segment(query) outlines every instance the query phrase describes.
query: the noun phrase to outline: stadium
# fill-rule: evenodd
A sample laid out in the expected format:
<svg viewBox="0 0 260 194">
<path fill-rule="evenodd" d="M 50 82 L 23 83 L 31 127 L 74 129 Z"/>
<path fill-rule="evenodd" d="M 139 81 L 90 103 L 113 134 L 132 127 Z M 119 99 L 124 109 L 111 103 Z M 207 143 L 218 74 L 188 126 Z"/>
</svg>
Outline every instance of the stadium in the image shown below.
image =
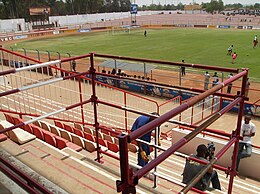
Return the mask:
<svg viewBox="0 0 260 194">
<path fill-rule="evenodd" d="M 225 16 L 219 14 L 211 15 L 202 13 L 192 14 L 186 13 L 150 11 L 137 13 L 134 18 L 130 13 L 89 15 L 84 21 L 84 15 L 49 17 L 50 23 L 55 25 L 40 24 L 28 31 L 22 21 L 18 21 L 23 31 L 10 32 L 11 24 L 17 24 L 15 20 L 7 22 L 1 21 L 1 26 L 6 26 L 1 35 L 0 62 L 1 66 L 0 77 L 1 99 L 0 112 L 1 193 L 178 193 L 259 193 L 259 158 L 260 139 L 257 134 L 253 138 L 252 155 L 240 161 L 239 174 L 236 169 L 241 123 L 245 114 L 251 115 L 253 124 L 259 127 L 259 71 L 258 65 L 260 53 L 259 48 L 252 48 L 252 39 L 260 27 L 260 17 L 247 16 L 247 21 L 240 21 L 246 17 L 242 15 L 234 16 L 231 21 L 227 21 Z M 212 166 L 217 171 L 221 185 L 221 191 L 211 188 L 203 192 L 193 186 L 202 178 Z M 200 174 L 187 184 L 182 182 L 184 166 L 187 160 L 205 164 Z M 189 156 L 195 153 L 198 145 L 214 142 L 215 155 L 207 162 Z M 139 148 L 139 143 L 147 144 L 151 153 L 148 164 L 144 166 L 137 165 Z M 140 115 L 153 119 L 133 132 L 131 129 L 135 121 Z M 227 54 L 227 47 L 234 43 L 238 57 L 233 65 L 230 58 Z M 152 133 L 151 143 L 140 139 L 147 133 Z M 219 84 L 213 84 L 215 71 L 218 76 Z M 205 81 L 205 71 L 211 75 L 210 81 Z M 250 77 L 250 89 L 246 86 Z M 143 36 L 146 29 L 147 35 Z M 227 92 L 230 86 L 232 90 Z"/>
</svg>

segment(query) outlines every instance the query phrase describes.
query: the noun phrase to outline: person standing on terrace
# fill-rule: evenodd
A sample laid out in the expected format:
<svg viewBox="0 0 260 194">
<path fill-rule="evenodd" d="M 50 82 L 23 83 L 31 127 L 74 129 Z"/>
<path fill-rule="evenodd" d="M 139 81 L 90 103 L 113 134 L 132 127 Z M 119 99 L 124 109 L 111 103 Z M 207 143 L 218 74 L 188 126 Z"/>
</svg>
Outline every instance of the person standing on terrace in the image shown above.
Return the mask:
<svg viewBox="0 0 260 194">
<path fill-rule="evenodd" d="M 240 161 L 240 159 L 247 158 L 245 157 L 250 157 L 252 153 L 252 137 L 255 136 L 256 128 L 255 124 L 251 122 L 251 116 L 247 115 L 244 117 L 244 121 L 242 121 L 241 130 L 241 135 L 243 139 L 241 140 L 240 140 L 239 144 L 237 160 L 236 166 L 236 170 L 237 172 L 239 167 Z"/>
<path fill-rule="evenodd" d="M 150 150 L 150 146 L 147 144 L 143 143 L 139 141 L 137 143 L 139 149 L 138 152 L 138 165 L 143 167 L 144 166 L 147 164 L 148 164 L 149 160 Z M 136 130 L 145 125 L 155 119 L 152 117 L 141 115 L 135 121 L 131 129 L 131 133 L 132 132 Z M 140 139 L 149 143 L 151 142 L 151 137 L 153 129 L 151 131 L 147 133 L 141 137 L 140 138 Z M 155 112 L 150 114 L 155 115 L 159 116 L 158 113 Z M 160 145 L 159 136 L 158 138 L 158 145 Z"/>
</svg>

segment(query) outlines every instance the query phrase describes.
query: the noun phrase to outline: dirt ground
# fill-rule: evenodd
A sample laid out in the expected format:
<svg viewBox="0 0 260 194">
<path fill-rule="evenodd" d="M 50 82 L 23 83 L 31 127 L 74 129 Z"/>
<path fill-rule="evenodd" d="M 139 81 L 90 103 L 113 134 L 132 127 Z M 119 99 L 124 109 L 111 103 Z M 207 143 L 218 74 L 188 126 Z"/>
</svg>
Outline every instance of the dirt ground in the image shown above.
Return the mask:
<svg viewBox="0 0 260 194">
<path fill-rule="evenodd" d="M 179 86 L 179 80 L 178 75 L 179 77 L 179 72 L 173 71 L 169 71 L 165 70 L 155 69 L 152 74 L 152 78 L 154 82 L 162 83 L 171 85 L 175 86 Z M 187 71 L 185 76 L 181 77 L 181 86 L 191 88 L 196 88 L 203 89 L 204 87 L 204 75 L 197 73 L 196 74 L 192 72 Z M 260 100 L 260 83 L 258 82 L 252 82 L 251 80 L 250 85 L 250 89 L 248 94 L 249 100 L 249 102 L 254 103 L 259 100 Z M 241 85 L 241 81 L 236 81 L 233 85 L 231 92 L 232 94 L 236 94 L 240 89 Z M 133 75 L 137 75 L 143 76 L 143 74 L 138 72 L 123 71 L 125 73 L 132 76 L 133 78 Z M 78 64 L 80 65 L 77 65 L 77 71 L 81 72 L 86 71 L 86 66 L 82 65 Z M 112 70 L 106 68 L 106 69 L 106 71 Z M 151 77 L 151 74 L 148 74 L 148 77 Z M 212 84 L 210 82 L 209 87 L 210 88 Z M 223 90 L 225 91 L 228 89 L 226 88 Z M 102 69 L 100 67 L 100 73 Z"/>
</svg>

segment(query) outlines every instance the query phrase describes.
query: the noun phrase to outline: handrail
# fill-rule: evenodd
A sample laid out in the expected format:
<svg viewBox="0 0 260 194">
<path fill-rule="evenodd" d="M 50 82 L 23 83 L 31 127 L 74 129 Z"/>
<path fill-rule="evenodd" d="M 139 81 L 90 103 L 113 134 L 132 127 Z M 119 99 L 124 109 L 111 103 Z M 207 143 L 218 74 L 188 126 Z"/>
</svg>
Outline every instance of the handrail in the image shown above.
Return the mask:
<svg viewBox="0 0 260 194">
<path fill-rule="evenodd" d="M 55 60 L 57 61 L 53 61 L 41 63 L 33 65 L 23 67 L 19 68 L 9 69 L 11 70 L 2 71 L 0 72 L 0 76 L 2 76 L 7 74 L 19 72 L 29 70 L 38 68 L 43 67 L 49 66 L 53 64 L 57 64 L 60 63 L 60 60 Z"/>
<path fill-rule="evenodd" d="M 7 175 L 29 193 L 33 193 L 37 194 L 38 193 L 37 189 L 38 190 L 43 193 L 49 194 L 53 193 L 51 191 L 47 190 L 44 186 L 40 184 L 36 181 L 26 174 L 24 173 L 12 164 L 2 157 L 0 157 L 0 162 L 6 166 L 7 168 L 3 167 L 5 166 L 0 165 L 1 170 L 3 170 L 6 174 Z M 25 180 L 27 183 L 27 184 L 24 182 Z M 34 189 L 36 188 L 37 190 Z"/>
<path fill-rule="evenodd" d="M 0 129 L 0 133 L 2 133 L 12 130 L 16 128 L 21 127 L 34 122 L 39 120 L 42 119 L 46 118 L 52 115 L 54 115 L 58 113 L 63 112 L 67 110 L 69 110 L 79 106 L 83 104 L 86 104 L 92 102 L 90 98 L 89 100 L 86 100 L 82 102 L 71 105 L 60 109 L 46 114 L 40 116 L 24 122 L 22 122 L 18 124 L 16 124 L 10 127 L 2 129 L 1 131 Z"/>
<path fill-rule="evenodd" d="M 167 121 L 183 111 L 187 109 L 208 96 L 216 92 L 241 77 L 243 77 L 243 89 L 245 85 L 244 79 L 247 77 L 247 69 L 244 70 L 231 78 L 228 79 L 213 88 L 206 91 L 201 91 L 203 93 L 191 98 L 187 101 L 178 107 L 166 113 L 160 117 L 155 117 L 155 119 L 146 125 L 133 132 L 129 134 L 119 134 L 120 154 L 121 176 L 124 189 L 127 187 L 128 189 L 132 186 L 134 187 L 142 176 L 160 163 L 167 158 L 167 157 L 193 138 L 199 133 L 207 128 L 211 124 L 238 103 L 244 104 L 244 91 L 240 92 L 242 96 L 237 97 L 236 98 L 234 94 L 229 96 L 236 99 L 235 100 L 212 116 L 201 125 L 195 128 L 196 129 L 176 143 L 163 153 L 144 167 L 132 175 L 130 175 L 129 168 L 128 160 L 127 143 L 128 143 L 143 135 L 150 131 L 156 126 L 160 125 L 162 123 Z M 91 53 L 90 58 L 91 67 L 89 73 L 91 74 L 92 90 L 93 94 L 89 102 L 94 102 L 94 110 L 95 122 L 93 125 L 96 130 L 96 135 L 98 138 L 98 131 L 101 127 L 99 126 L 99 122 L 97 118 L 97 107 L 98 103 L 100 103 L 127 111 L 132 112 L 139 114 L 143 114 L 142 111 L 131 110 L 131 108 L 126 107 L 117 105 L 107 102 L 98 99 L 95 92 L 95 83 L 101 83 L 95 80 L 96 75 L 103 75 L 95 72 L 94 65 L 94 56 L 105 56 Z M 55 112 L 50 113 L 14 126 L 15 127 L 20 127 L 24 125 L 39 119 L 46 118 L 50 115 L 55 114 Z M 68 76 L 67 76 L 62 79 L 69 79 L 79 75 L 83 77 L 86 72 L 81 74 L 76 75 L 72 73 Z M 71 109 L 82 104 L 82 102 L 66 107 L 65 110 Z M 136 58 L 120 57 L 120 59 L 126 60 L 140 60 Z M 99 153 L 102 152 L 99 148 L 99 144 L 97 140 L 98 154 L 98 161 L 100 161 Z M 236 71 L 236 69 L 228 68 L 221 68 L 223 69 L 232 71 Z M 74 57 L 74 59 L 83 58 L 88 55 L 82 55 L 84 56 Z M 200 68 L 200 65 L 195 65 L 191 64 L 192 67 Z M 66 62 L 71 60 L 71 58 L 67 58 L 62 61 Z M 226 147 L 220 155 L 219 153 L 219 158 L 226 151 Z M 172 63 L 172 65 L 180 66 L 178 63 Z M 238 140 L 238 136 L 237 134 L 234 141 Z M 4 130 L 9 130 L 13 129 L 12 127 Z M 144 115 L 151 116 L 148 114 L 144 114 Z M 116 58 L 118 56 L 112 56 Z M 151 62 L 153 60 L 147 60 Z M 108 87 L 112 87 L 109 84 Z M 239 110 L 242 110 L 241 106 Z M 208 67 L 211 68 L 216 68 L 214 67 Z M 158 108 L 160 106 L 157 104 Z M 234 172 L 232 170 L 231 174 Z M 119 189 L 121 187 L 116 187 Z M 190 64 L 186 64 L 189 66 Z M 87 79 L 86 77 L 83 79 Z M 183 65 L 181 62 L 182 67 Z"/>
<path fill-rule="evenodd" d="M 201 100 L 204 99 L 209 96 L 213 93 L 216 92 L 235 80 L 247 74 L 247 70 L 244 70 L 244 71 L 228 79 L 212 88 L 197 96 L 190 98 L 190 100 L 176 108 L 163 115 L 159 118 L 154 120 L 135 131 L 133 132 L 129 135 L 129 139 L 128 141 L 130 142 L 145 134 L 154 128 L 158 126 L 162 123 L 165 122 L 171 118 L 175 116 L 183 111 L 187 109 Z"/>
<path fill-rule="evenodd" d="M 212 88 L 197 96 L 190 98 L 190 100 L 176 108 L 168 112 L 156 119 L 148 123 L 141 127 L 137 130 L 129 134 L 122 134 L 118 136 L 119 140 L 120 152 L 120 158 L 125 158 L 120 161 L 121 177 L 121 182 L 119 179 L 117 182 L 117 192 L 124 191 L 131 191 L 135 190 L 135 185 L 137 185 L 140 178 L 144 176 L 148 172 L 154 168 L 162 162 L 181 147 L 184 145 L 205 129 L 219 118 L 224 114 L 233 108 L 237 103 L 244 104 L 244 96 L 238 97 L 228 105 L 220 110 L 203 123 L 197 128 L 189 134 L 182 138 L 174 144 L 167 150 L 161 154 L 156 158 L 139 170 L 132 175 L 129 169 L 128 157 L 127 150 L 127 144 L 149 132 L 154 128 L 173 117 L 187 109 L 201 100 L 204 99 L 214 93 L 236 80 L 243 77 L 243 87 L 245 87 L 245 79 L 248 74 L 248 69 L 243 69 L 243 71 L 219 84 Z M 244 95 L 244 90 L 242 90 L 242 95 Z"/>
<path fill-rule="evenodd" d="M 37 63 L 41 63 L 41 61 L 35 59 L 27 56 L 25 56 L 19 53 L 5 49 L 0 47 L 0 50 L 4 51 L 10 54 L 18 56 L 25 59 L 30 60 Z"/>
<path fill-rule="evenodd" d="M 96 83 L 100 84 L 106 87 L 117 90 L 118 91 L 120 91 L 126 93 L 126 94 L 134 96 L 139 98 L 144 99 L 151 102 L 155 103 L 157 106 L 158 107 L 159 105 L 157 104 L 159 103 L 154 100 L 152 100 L 148 98 L 144 97 L 134 93 L 132 93 L 128 91 L 124 90 L 120 88 L 118 88 L 114 86 L 112 86 L 108 84 L 106 84 L 102 82 L 96 81 Z M 117 77 L 119 77 L 118 75 Z"/>
<path fill-rule="evenodd" d="M 116 59 L 127 60 L 134 61 L 145 62 L 159 64 L 164 64 L 176 66 L 183 66 L 192 68 L 205 69 L 219 71 L 223 71 L 233 73 L 239 73 L 239 69 L 231 68 L 226 68 L 214 66 L 207 66 L 199 64 L 193 64 L 178 62 L 172 62 L 160 60 L 154 60 L 142 58 L 137 58 L 129 57 L 119 56 L 104 54 L 100 54 L 96 53 L 95 56 L 99 57 L 108 58 Z"/>
<path fill-rule="evenodd" d="M 158 105 L 160 107 L 175 100 L 178 99 L 180 99 L 180 102 L 182 100 L 181 96 L 177 96 L 173 98 L 172 98 L 169 100 L 168 100 L 165 102 Z"/>
<path fill-rule="evenodd" d="M 224 147 L 223 147 L 209 163 L 203 168 L 201 170 L 198 174 L 198 175 L 193 178 L 179 193 L 182 194 L 182 193 L 186 193 L 201 179 L 208 171 L 212 166 L 215 163 L 220 159 L 227 150 L 230 147 L 235 143 L 236 139 L 234 136 Z"/>
<path fill-rule="evenodd" d="M 141 169 L 137 172 L 136 173 L 134 177 L 136 183 L 137 183 L 139 178 L 143 176 L 161 162 L 168 157 L 178 149 L 195 137 L 198 134 L 220 117 L 225 113 L 231 109 L 235 104 L 239 103 L 239 102 L 243 99 L 239 97 L 227 106 L 215 114 L 206 121 L 201 124 L 200 126 L 190 133 L 181 139 L 172 146 L 166 151 L 164 152 L 155 159 Z"/>
<path fill-rule="evenodd" d="M 112 88 L 130 95 L 152 102 L 156 104 L 158 110 L 158 103 L 156 101 L 130 92 L 113 86 L 96 81 L 96 83 L 98 83 L 110 88 Z M 87 55 L 76 56 L 78 57 L 72 57 L 59 60 L 62 62 L 67 62 L 71 60 L 73 60 L 85 58 L 90 57 L 90 54 L 85 54 Z M 6 49 L 1 48 L 0 47 L 0 51 L 2 49 L 2 50 L 11 54 L 13 54 L 29 60 L 30 60 L 34 59 L 26 56 L 21 55 L 21 54 L 10 51 Z M 55 66 L 50 65 L 50 67 L 64 72 L 69 74 L 73 74 L 71 76 L 71 79 L 77 73 L 73 72 L 70 72 L 63 69 L 59 68 Z M 91 81 L 91 79 L 86 77 L 87 76 L 80 75 L 85 73 L 81 73 L 76 75 L 80 77 L 81 78 L 90 81 Z M 108 76 L 116 78 L 120 78 L 120 76 L 108 75 Z M 103 75 L 105 74 L 99 73 L 95 73 L 98 75 Z M 35 60 L 35 62 L 40 63 L 42 62 Z"/>
<path fill-rule="evenodd" d="M 255 105 L 259 105 L 256 103 L 260 102 L 260 98 L 251 104 Z"/>
</svg>

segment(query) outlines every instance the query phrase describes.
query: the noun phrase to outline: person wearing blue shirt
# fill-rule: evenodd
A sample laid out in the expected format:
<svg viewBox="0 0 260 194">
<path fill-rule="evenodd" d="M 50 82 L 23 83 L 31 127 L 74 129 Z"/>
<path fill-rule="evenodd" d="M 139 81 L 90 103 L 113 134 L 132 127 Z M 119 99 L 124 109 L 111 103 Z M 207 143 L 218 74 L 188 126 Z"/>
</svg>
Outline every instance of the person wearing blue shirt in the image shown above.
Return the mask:
<svg viewBox="0 0 260 194">
<path fill-rule="evenodd" d="M 143 167 L 144 166 L 148 163 L 149 160 L 148 157 L 150 154 L 150 149 L 149 145 L 140 142 L 136 142 L 138 143 L 139 150 L 138 151 L 138 165 Z M 153 120 L 153 118 L 152 117 L 141 115 L 143 116 L 139 116 L 135 121 L 131 129 L 131 133 L 132 132 L 136 130 Z M 153 130 L 151 130 L 151 131 L 147 133 L 141 137 L 138 139 L 140 139 L 149 143 L 151 142 L 151 135 Z M 156 113 L 151 113 L 154 115 L 159 115 Z M 159 143 L 159 139 L 158 137 L 158 141 Z M 160 146 L 160 143 L 159 144 Z"/>
</svg>

